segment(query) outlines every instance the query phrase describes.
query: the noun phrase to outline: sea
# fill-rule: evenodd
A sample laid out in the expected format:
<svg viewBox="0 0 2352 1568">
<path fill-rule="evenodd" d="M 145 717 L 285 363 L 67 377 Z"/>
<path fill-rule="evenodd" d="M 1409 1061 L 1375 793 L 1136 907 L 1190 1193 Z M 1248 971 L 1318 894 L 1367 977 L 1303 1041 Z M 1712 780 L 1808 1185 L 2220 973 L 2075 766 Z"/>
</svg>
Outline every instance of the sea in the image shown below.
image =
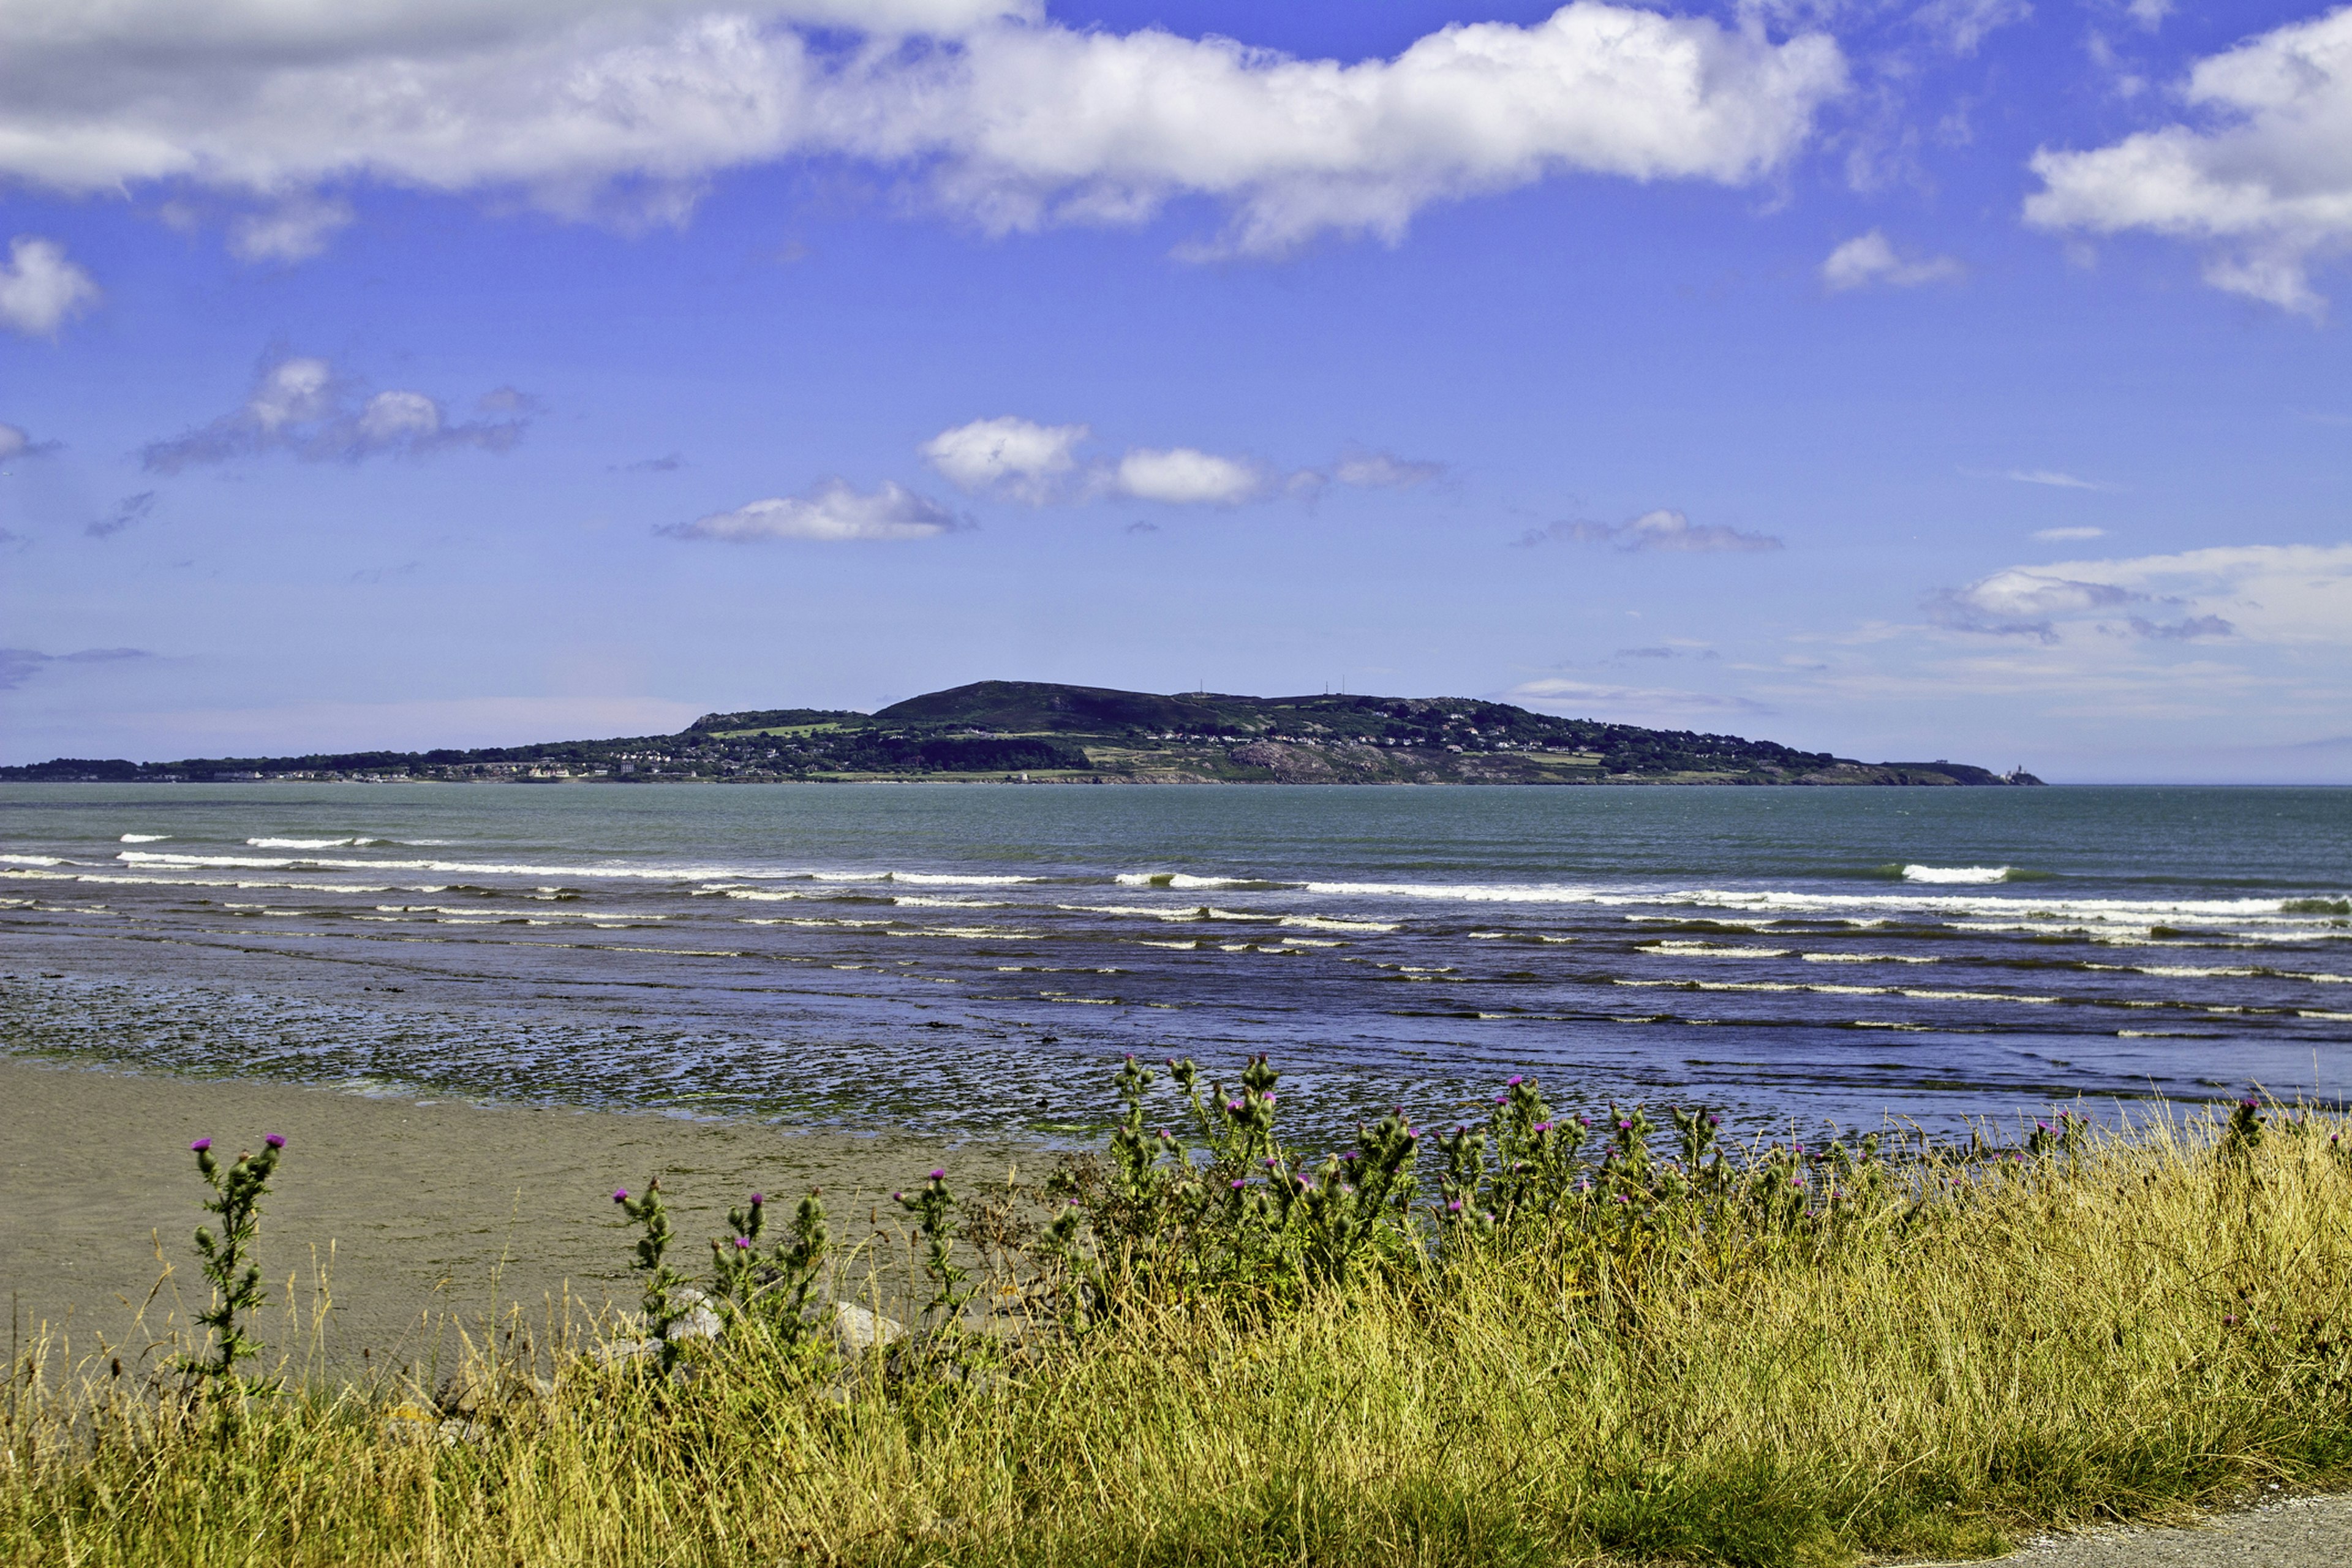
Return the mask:
<svg viewBox="0 0 2352 1568">
<path fill-rule="evenodd" d="M 2100 1118 L 2260 1091 L 2340 1105 L 2352 1094 L 2352 790 L 2299 788 L 1577 788 L 813 784 L 0 784 L 0 1051 L 94 1067 L 288 1081 L 407 1099 L 587 1106 L 771 1121 L 785 1128 L 1079 1142 L 1100 1135 L 1120 1058 L 1189 1056 L 1223 1078 L 1261 1052 L 1280 1070 L 1286 1130 L 1310 1144 L 1394 1104 L 1432 1123 L 1476 1114 L 1508 1077 L 1533 1075 L 1558 1106 L 1706 1104 L 1738 1131 L 1910 1126 L 1946 1137 L 2074 1106 Z"/>
</svg>

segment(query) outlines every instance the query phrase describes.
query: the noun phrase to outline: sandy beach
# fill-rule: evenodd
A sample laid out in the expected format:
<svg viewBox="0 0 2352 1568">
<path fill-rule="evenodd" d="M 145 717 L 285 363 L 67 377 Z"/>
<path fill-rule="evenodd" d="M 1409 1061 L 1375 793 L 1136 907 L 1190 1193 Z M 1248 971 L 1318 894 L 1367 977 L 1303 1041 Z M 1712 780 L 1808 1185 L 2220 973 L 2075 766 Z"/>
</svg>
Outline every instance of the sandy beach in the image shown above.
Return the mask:
<svg viewBox="0 0 2352 1568">
<path fill-rule="evenodd" d="M 634 1302 L 627 1268 L 632 1237 L 610 1199 L 616 1185 L 636 1191 L 659 1174 L 679 1233 L 674 1258 L 690 1270 L 707 1262 L 706 1238 L 722 1228 L 727 1207 L 755 1189 L 784 1198 L 823 1188 L 839 1240 L 869 1235 L 869 1215 L 890 1223 L 889 1192 L 943 1164 L 960 1184 L 1001 1181 L 1023 1152 L 886 1135 L 796 1134 L 773 1125 L 554 1109 L 406 1101 L 275 1084 L 125 1074 L 0 1058 L 0 1282 L 10 1297 L 16 1342 L 24 1344 L 41 1324 L 70 1334 L 76 1352 L 130 1338 L 141 1307 L 153 1327 L 177 1299 L 182 1318 L 205 1301 L 190 1238 L 205 1193 L 187 1145 L 204 1135 L 229 1153 L 278 1132 L 289 1145 L 262 1220 L 260 1260 L 272 1289 L 263 1333 L 275 1349 L 289 1341 L 286 1307 L 314 1302 L 314 1261 L 332 1260 L 327 1358 L 336 1367 L 429 1355 L 436 1323 L 476 1323 L 514 1303 L 542 1321 L 549 1301 Z"/>
</svg>

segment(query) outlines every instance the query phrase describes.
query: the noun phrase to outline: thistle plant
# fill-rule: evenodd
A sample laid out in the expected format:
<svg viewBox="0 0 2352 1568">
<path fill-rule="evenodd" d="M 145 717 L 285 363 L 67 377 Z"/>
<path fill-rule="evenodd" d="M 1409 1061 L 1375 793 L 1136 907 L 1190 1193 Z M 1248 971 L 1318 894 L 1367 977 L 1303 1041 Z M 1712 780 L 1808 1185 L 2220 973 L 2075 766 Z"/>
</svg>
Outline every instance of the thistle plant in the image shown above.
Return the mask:
<svg viewBox="0 0 2352 1568">
<path fill-rule="evenodd" d="M 713 1241 L 712 1297 L 733 1321 L 756 1322 L 786 1344 L 799 1344 L 808 1338 L 814 1328 L 807 1308 L 831 1243 L 820 1191 L 813 1190 L 796 1207 L 788 1237 L 761 1250 L 767 1203 L 763 1194 L 751 1193 L 746 1205 L 730 1211 L 730 1236 Z"/>
<path fill-rule="evenodd" d="M 209 1333 L 210 1355 L 184 1358 L 180 1365 L 204 1385 L 217 1390 L 239 1387 L 236 1363 L 257 1354 L 261 1343 L 245 1332 L 240 1318 L 266 1302 L 258 1266 L 249 1258 L 257 1237 L 259 1205 L 287 1140 L 273 1132 L 260 1153 L 241 1152 L 225 1170 L 214 1157 L 210 1138 L 200 1138 L 190 1144 L 200 1173 L 213 1193 L 202 1207 L 219 1217 L 219 1233 L 200 1225 L 194 1236 L 205 1279 L 214 1288 L 210 1306 L 194 1319 Z"/>
<path fill-rule="evenodd" d="M 671 1337 L 672 1330 L 688 1308 L 677 1294 L 688 1280 L 667 1264 L 666 1252 L 674 1234 L 656 1177 L 649 1182 L 643 1196 L 632 1196 L 625 1188 L 614 1191 L 613 1200 L 643 1232 L 635 1245 L 635 1258 L 630 1267 L 646 1277 L 641 1303 L 647 1329 L 658 1345 L 665 1372 L 674 1367 L 680 1349 Z"/>
<path fill-rule="evenodd" d="M 934 1293 L 925 1309 L 939 1328 L 948 1326 L 974 1292 L 960 1289 L 969 1271 L 953 1263 L 952 1246 L 956 1235 L 955 1201 L 947 1185 L 943 1169 L 931 1170 L 924 1185 L 912 1194 L 894 1193 L 894 1199 L 917 1217 L 918 1232 L 923 1242 L 923 1272 L 933 1284 Z"/>
</svg>

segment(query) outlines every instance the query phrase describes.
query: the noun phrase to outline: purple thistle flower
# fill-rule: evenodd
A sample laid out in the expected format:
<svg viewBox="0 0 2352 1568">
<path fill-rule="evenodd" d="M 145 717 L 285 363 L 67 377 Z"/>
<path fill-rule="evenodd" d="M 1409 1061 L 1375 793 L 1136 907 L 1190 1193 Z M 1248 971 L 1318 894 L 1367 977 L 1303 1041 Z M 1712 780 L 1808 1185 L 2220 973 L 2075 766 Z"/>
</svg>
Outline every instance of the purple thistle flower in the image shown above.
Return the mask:
<svg viewBox="0 0 2352 1568">
<path fill-rule="evenodd" d="M 1494 1097 L 1494 1103 L 1499 1106 L 1507 1103 L 1507 1096 L 1499 1094 Z"/>
<path fill-rule="evenodd" d="M 200 1138 L 191 1143 L 190 1148 L 193 1152 L 202 1153 L 206 1152 L 210 1149 L 212 1141 L 208 1138 Z"/>
<path fill-rule="evenodd" d="M 1720 1115 L 1710 1114 L 1706 1119 L 1708 1126 L 1720 1126 Z"/>
<path fill-rule="evenodd" d="M 613 1201 L 616 1204 L 622 1204 L 627 1201 L 629 1194 L 625 1188 L 615 1189 L 613 1194 Z"/>
<path fill-rule="evenodd" d="M 935 1182 L 943 1180 L 945 1173 L 943 1169 L 934 1169 L 929 1173 L 929 1179 Z"/>
<path fill-rule="evenodd" d="M 763 1194 L 755 1192 L 750 1194 L 749 1201 L 751 1206 L 757 1207 L 763 1205 L 765 1199 Z"/>
<path fill-rule="evenodd" d="M 733 1246 L 739 1250 L 747 1250 L 752 1246 L 749 1239 L 743 1237 L 739 1236 L 734 1238 Z"/>
<path fill-rule="evenodd" d="M 902 1191 L 898 1191 L 892 1194 L 894 1201 L 904 1203 L 904 1194 Z"/>
<path fill-rule="evenodd" d="M 273 1133 L 265 1136 L 265 1142 L 268 1147 L 273 1150 L 282 1149 L 286 1143 L 286 1139 L 281 1135 Z"/>
<path fill-rule="evenodd" d="M 1463 1208 L 1463 1201 L 1457 1198 L 1449 1201 L 1446 1205 L 1447 1213 L 1458 1214 Z"/>
<path fill-rule="evenodd" d="M 1244 1180 L 1241 1178 L 1234 1178 L 1230 1184 L 1231 1189 L 1237 1192 L 1243 1190 L 1246 1184 Z"/>
<path fill-rule="evenodd" d="M 1543 1134 L 1550 1132 L 1553 1129 L 1554 1124 L 1549 1121 L 1536 1125 L 1532 1130 L 1535 1133 Z"/>
<path fill-rule="evenodd" d="M 1239 1114 L 1244 1109 L 1244 1101 L 1237 1099 L 1228 1102 L 1226 1108 L 1229 1113 Z"/>
</svg>

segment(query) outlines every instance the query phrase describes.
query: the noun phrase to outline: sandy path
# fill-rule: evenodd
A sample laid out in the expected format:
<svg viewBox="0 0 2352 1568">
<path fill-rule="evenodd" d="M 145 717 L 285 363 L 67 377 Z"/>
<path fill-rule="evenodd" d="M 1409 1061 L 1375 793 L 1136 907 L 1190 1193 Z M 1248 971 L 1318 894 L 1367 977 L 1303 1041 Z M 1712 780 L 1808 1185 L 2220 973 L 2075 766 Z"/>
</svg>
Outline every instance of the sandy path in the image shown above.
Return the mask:
<svg viewBox="0 0 2352 1568">
<path fill-rule="evenodd" d="M 2022 1568 L 2340 1568 L 2352 1563 L 2352 1496 L 2294 1498 L 2221 1516 L 2189 1527 L 2118 1528 L 2034 1540 L 2013 1554 L 1995 1561 Z M 1916 1564 L 1913 1568 L 1948 1568 L 1941 1564 Z"/>
<path fill-rule="evenodd" d="M 289 1142 L 263 1217 L 261 1262 L 273 1290 L 264 1336 L 275 1345 L 299 1340 L 284 1320 L 288 1276 L 299 1275 L 296 1298 L 310 1300 L 313 1258 L 333 1247 L 331 1358 L 342 1364 L 366 1346 L 376 1358 L 417 1354 L 427 1318 L 478 1323 L 497 1304 L 521 1302 L 541 1311 L 548 1299 L 635 1301 L 626 1267 L 634 1234 L 621 1223 L 610 1193 L 661 1174 L 680 1237 L 673 1257 L 698 1269 L 729 1207 L 752 1190 L 792 1197 L 823 1187 L 839 1241 L 867 1234 L 869 1214 L 890 1219 L 889 1192 L 942 1163 L 960 1185 L 1003 1179 L 1020 1151 L 969 1146 L 951 1151 L 909 1138 L 789 1133 L 771 1125 L 688 1121 L 666 1116 L 402 1101 L 264 1083 L 191 1080 L 57 1067 L 0 1057 L 0 1289 L 8 1292 L 17 1343 L 41 1323 L 70 1331 L 77 1351 L 121 1339 L 162 1273 L 156 1244 L 173 1270 L 152 1320 L 178 1295 L 183 1312 L 204 1302 L 190 1239 L 205 1192 L 187 1144 L 204 1135 L 232 1153 L 278 1131 Z"/>
</svg>

